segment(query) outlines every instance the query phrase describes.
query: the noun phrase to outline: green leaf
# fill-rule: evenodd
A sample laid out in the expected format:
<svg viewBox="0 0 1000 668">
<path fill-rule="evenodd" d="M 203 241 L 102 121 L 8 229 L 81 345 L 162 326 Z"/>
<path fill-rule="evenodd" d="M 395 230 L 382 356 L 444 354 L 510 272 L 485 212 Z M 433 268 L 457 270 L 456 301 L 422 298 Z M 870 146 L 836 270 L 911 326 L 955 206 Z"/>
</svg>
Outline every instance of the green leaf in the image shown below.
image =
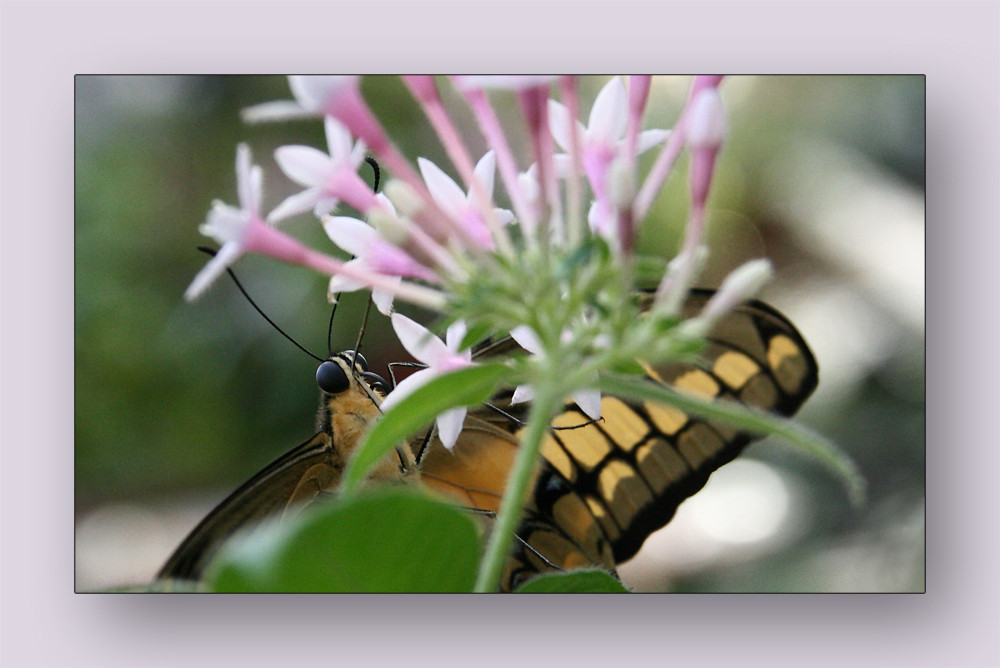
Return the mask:
<svg viewBox="0 0 1000 668">
<path fill-rule="evenodd" d="M 701 418 L 729 424 L 743 431 L 760 435 L 774 435 L 803 450 L 829 469 L 844 485 L 851 503 L 856 506 L 864 505 L 866 497 L 866 482 L 852 459 L 835 444 L 821 435 L 789 419 L 732 401 L 707 399 L 641 378 L 608 375 L 601 377 L 600 391 L 626 398 L 667 404 Z"/>
<path fill-rule="evenodd" d="M 309 507 L 294 521 L 271 526 L 243 539 L 237 539 L 219 556 L 208 577 L 211 590 L 219 592 L 469 592 L 473 587 L 479 550 L 478 527 L 469 515 L 454 507 L 407 490 L 393 490 L 362 494 L 352 498 Z"/>
<path fill-rule="evenodd" d="M 564 573 L 545 574 L 534 578 L 517 589 L 517 593 L 628 593 L 629 591 L 624 585 L 604 570 L 582 570 Z"/>
<path fill-rule="evenodd" d="M 501 381 L 512 372 L 506 365 L 496 362 L 469 367 L 434 379 L 403 400 L 381 418 L 369 432 L 349 463 L 342 480 L 342 491 L 346 494 L 353 492 L 364 479 L 371 468 L 394 448 L 425 426 L 431 423 L 441 413 L 450 408 L 478 404 L 490 398 Z"/>
</svg>

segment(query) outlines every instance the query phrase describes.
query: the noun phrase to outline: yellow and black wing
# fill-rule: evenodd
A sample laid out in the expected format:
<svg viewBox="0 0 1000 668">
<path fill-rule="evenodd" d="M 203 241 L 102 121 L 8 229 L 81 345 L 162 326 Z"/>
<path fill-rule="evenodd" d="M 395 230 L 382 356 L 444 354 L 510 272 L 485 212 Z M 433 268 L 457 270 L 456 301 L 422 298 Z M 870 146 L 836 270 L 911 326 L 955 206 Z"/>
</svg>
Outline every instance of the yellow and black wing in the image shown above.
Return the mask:
<svg viewBox="0 0 1000 668">
<path fill-rule="evenodd" d="M 573 402 L 567 403 L 542 446 L 543 458 L 518 533 L 519 538 L 507 570 L 505 586 L 511 588 L 538 572 L 596 565 L 614 573 L 615 566 L 631 558 L 651 533 L 669 522 L 681 502 L 702 488 L 713 471 L 736 457 L 753 437 L 730 427 L 696 418 L 668 405 L 626 401 L 613 396 L 602 397 L 602 419 L 592 423 Z M 784 316 L 762 302 L 754 301 L 739 307 L 717 324 L 697 361 L 646 369 L 650 380 L 706 397 L 735 400 L 746 405 L 784 415 L 794 414 L 818 384 L 817 364 L 802 336 Z M 520 425 L 488 411 L 477 411 L 478 430 L 460 438 L 452 457 L 431 447 L 421 464 L 424 482 L 482 508 L 496 509 L 519 437 Z M 699 313 L 713 292 L 698 289 L 685 304 L 686 318 Z M 523 407 L 509 405 L 509 392 L 497 398 L 493 405 L 515 415 L 522 415 Z M 481 460 L 490 462 L 486 469 L 492 482 L 484 493 L 484 474 L 465 479 L 463 473 L 479 469 Z M 507 341 L 491 344 L 483 354 L 500 355 L 514 345 Z"/>
</svg>

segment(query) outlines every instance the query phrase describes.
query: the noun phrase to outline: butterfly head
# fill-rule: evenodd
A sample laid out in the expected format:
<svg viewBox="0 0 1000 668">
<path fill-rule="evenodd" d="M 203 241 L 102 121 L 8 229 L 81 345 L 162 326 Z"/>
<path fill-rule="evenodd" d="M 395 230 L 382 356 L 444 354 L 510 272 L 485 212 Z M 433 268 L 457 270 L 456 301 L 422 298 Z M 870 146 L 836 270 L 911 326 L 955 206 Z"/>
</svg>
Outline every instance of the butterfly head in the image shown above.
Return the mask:
<svg viewBox="0 0 1000 668">
<path fill-rule="evenodd" d="M 354 447 L 360 442 L 369 425 L 381 416 L 380 404 L 389 390 L 388 383 L 380 376 L 368 370 L 368 364 L 364 357 L 357 352 L 349 350 L 333 355 L 318 366 L 316 373 L 316 380 L 321 393 L 318 421 L 319 430 L 329 435 L 342 460 L 346 461 Z M 408 445 L 404 444 L 397 448 L 397 455 L 373 473 L 372 477 L 393 479 L 408 475 L 415 470 L 415 461 Z"/>
<path fill-rule="evenodd" d="M 337 354 L 320 364 L 316 372 L 317 384 L 324 395 L 337 396 L 355 388 L 366 393 L 379 403 L 389 391 L 389 387 L 386 381 L 377 374 L 369 372 L 367 360 L 359 353 L 349 350 Z"/>
</svg>

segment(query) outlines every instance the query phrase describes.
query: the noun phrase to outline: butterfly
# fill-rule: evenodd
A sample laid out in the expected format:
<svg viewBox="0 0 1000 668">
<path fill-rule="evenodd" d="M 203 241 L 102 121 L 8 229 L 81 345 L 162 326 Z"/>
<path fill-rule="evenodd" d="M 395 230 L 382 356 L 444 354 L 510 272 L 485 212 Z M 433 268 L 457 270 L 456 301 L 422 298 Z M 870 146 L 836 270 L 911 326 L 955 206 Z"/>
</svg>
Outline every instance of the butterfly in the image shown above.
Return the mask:
<svg viewBox="0 0 1000 668">
<path fill-rule="evenodd" d="M 614 574 L 616 566 L 634 556 L 648 536 L 671 520 L 679 504 L 702 488 L 712 472 L 735 458 L 754 437 L 728 426 L 697 418 L 666 404 L 630 401 L 607 395 L 601 398 L 601 420 L 591 421 L 573 401 L 566 402 L 544 441 L 532 488 L 503 577 L 503 589 L 511 590 L 539 573 L 595 566 Z M 334 491 L 350 455 L 370 423 L 379 417 L 379 404 L 390 388 L 382 378 L 369 371 L 363 356 L 350 351 L 333 356 L 316 370 L 321 394 L 317 434 L 278 458 L 228 496 L 197 525 L 165 563 L 157 578 L 198 580 L 222 544 L 234 533 L 284 516 Z M 818 364 L 802 336 L 787 318 L 761 301 L 750 301 L 721 319 L 707 337 L 707 343 L 696 360 L 644 368 L 649 380 L 708 398 L 727 399 L 782 415 L 794 415 L 818 384 Z M 433 434 L 401 445 L 370 474 L 373 480 L 422 484 L 463 506 L 488 516 L 497 512 L 521 437 L 523 407 L 510 404 L 510 390 L 499 393 L 488 405 L 471 410 L 455 445 L 448 451 Z M 479 359 L 502 357 L 520 349 L 509 337 L 479 345 L 473 356 Z M 700 313 L 713 291 L 694 289 L 684 306 L 685 318 Z"/>
</svg>

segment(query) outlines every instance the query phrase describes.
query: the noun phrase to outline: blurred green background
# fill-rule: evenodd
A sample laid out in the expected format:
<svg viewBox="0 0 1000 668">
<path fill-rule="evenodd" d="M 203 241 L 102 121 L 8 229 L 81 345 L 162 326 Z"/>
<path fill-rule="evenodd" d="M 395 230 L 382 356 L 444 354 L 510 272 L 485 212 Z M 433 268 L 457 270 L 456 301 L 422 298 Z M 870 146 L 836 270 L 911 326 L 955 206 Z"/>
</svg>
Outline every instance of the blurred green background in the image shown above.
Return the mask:
<svg viewBox="0 0 1000 668">
<path fill-rule="evenodd" d="M 731 129 L 710 199 L 710 267 L 702 283 L 712 285 L 745 259 L 766 255 L 774 261 L 778 277 L 761 296 L 793 319 L 813 347 L 820 364 L 820 387 L 801 414 L 802 422 L 831 437 L 855 458 L 871 487 L 868 506 L 852 510 L 839 483 L 809 459 L 777 442 L 755 443 L 741 460 L 723 468 L 621 572 L 627 583 L 641 591 L 922 591 L 924 586 L 924 77 L 915 76 L 730 77 L 721 87 Z M 234 147 L 246 141 L 265 171 L 264 212 L 298 189 L 274 166 L 273 149 L 290 143 L 326 147 L 319 120 L 248 126 L 239 121 L 240 108 L 291 96 L 284 76 L 78 76 L 76 80 L 76 330 L 75 408 L 76 587 L 80 591 L 147 581 L 190 528 L 221 498 L 272 459 L 312 435 L 316 406 L 315 363 L 266 325 L 228 280 L 220 280 L 195 304 L 184 303 L 181 294 L 207 259 L 194 248 L 208 241 L 196 231 L 215 198 L 235 204 Z M 327 352 L 326 279 L 267 259 L 246 256 L 234 267 L 252 296 L 282 328 L 315 353 Z M 371 76 L 361 89 L 403 152 L 447 165 L 435 136 L 399 80 Z M 640 238 L 646 251 L 670 257 L 677 249 L 686 212 L 685 169 L 678 166 Z M 690 78 L 665 77 L 655 80 L 646 127 L 671 127 L 682 104 Z M 384 374 L 386 361 L 407 359 L 376 313 L 366 332 L 364 349 L 374 371 Z M 346 296 L 334 322 L 333 350 L 353 347 L 364 302 L 359 295 Z M 324 251 L 336 250 L 310 215 L 285 223 L 285 230 Z M 586 77 L 582 83 L 585 113 L 607 77 Z M 518 119 L 511 95 L 494 98 L 508 122 Z M 449 91 L 468 137 L 477 137 L 469 116 Z"/>
</svg>

